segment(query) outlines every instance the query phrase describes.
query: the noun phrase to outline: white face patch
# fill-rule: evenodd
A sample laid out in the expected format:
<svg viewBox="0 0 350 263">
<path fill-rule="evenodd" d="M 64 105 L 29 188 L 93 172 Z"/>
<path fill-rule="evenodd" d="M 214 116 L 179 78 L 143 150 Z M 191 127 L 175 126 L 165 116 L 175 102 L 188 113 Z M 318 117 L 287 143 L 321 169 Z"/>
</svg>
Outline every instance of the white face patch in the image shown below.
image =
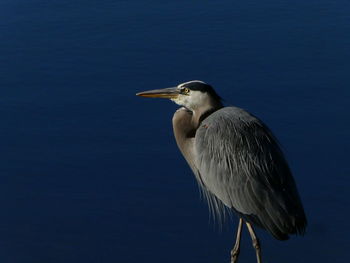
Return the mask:
<svg viewBox="0 0 350 263">
<path fill-rule="evenodd" d="M 199 91 L 195 91 L 191 90 L 188 94 L 181 94 L 175 99 L 170 99 L 177 104 L 185 107 L 193 111 L 201 106 L 206 103 L 209 98 L 207 93 L 206 93 Z M 180 85 L 177 87 L 181 87 Z"/>
</svg>

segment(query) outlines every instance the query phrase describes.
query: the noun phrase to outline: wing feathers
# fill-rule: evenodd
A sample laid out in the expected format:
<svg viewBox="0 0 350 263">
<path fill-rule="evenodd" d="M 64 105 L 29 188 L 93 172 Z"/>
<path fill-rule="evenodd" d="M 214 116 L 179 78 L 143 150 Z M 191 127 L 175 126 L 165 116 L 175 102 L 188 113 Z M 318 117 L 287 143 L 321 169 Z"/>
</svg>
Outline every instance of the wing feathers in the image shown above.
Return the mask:
<svg viewBox="0 0 350 263">
<path fill-rule="evenodd" d="M 302 205 L 300 201 L 294 181 L 286 162 L 276 140 L 266 126 L 259 120 L 245 111 L 235 107 L 226 107 L 215 112 L 202 121 L 202 126 L 198 128 L 195 138 L 196 165 L 202 181 L 202 185 L 208 193 L 214 196 L 227 206 L 233 209 L 247 220 L 264 228 L 278 239 L 288 239 L 288 234 L 303 233 L 306 225 L 306 220 Z"/>
</svg>

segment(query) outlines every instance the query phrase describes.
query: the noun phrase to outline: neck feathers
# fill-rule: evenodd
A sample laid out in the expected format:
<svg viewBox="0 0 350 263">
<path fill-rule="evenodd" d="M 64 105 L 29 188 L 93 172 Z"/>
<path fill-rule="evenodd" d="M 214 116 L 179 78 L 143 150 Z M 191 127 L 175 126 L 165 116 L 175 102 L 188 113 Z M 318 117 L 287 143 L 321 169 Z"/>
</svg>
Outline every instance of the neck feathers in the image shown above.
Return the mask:
<svg viewBox="0 0 350 263">
<path fill-rule="evenodd" d="M 199 107 L 193 111 L 193 125 L 196 126 L 196 130 L 197 129 L 202 121 L 211 114 L 219 109 L 223 107 L 223 106 L 221 102 L 222 101 L 210 100 L 203 106 Z"/>
</svg>

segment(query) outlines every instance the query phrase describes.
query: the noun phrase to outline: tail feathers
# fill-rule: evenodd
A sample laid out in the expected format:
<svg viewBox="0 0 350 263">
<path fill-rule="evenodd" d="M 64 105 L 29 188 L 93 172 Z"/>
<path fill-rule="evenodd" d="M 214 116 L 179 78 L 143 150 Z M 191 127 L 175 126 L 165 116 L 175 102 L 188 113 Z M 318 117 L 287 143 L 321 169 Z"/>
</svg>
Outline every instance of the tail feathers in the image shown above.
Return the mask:
<svg viewBox="0 0 350 263">
<path fill-rule="evenodd" d="M 268 213 L 264 213 L 260 218 L 254 215 L 249 215 L 239 214 L 243 219 L 269 232 L 272 236 L 278 240 L 288 240 L 290 235 L 304 235 L 307 223 L 306 218 L 304 214 L 300 216 L 292 217 L 291 216 L 287 217 L 271 217 Z M 263 220 L 259 219 L 263 217 Z"/>
</svg>

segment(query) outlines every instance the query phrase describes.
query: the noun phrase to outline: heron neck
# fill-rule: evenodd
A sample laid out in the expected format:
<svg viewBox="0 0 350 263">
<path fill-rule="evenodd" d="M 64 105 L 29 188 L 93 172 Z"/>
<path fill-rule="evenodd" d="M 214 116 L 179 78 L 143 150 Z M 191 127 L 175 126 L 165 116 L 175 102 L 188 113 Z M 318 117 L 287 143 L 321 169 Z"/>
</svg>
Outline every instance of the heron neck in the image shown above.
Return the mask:
<svg viewBox="0 0 350 263">
<path fill-rule="evenodd" d="M 181 108 L 176 111 L 173 117 L 172 124 L 173 122 L 173 130 L 177 145 L 192 169 L 195 167 L 193 158 L 191 158 L 193 149 L 194 140 L 197 128 L 198 128 L 202 120 L 203 120 L 212 113 L 217 110 L 223 107 L 221 103 L 210 107 L 203 107 L 199 108 L 195 111 L 190 111 L 185 108 Z"/>
<path fill-rule="evenodd" d="M 218 110 L 223 107 L 222 103 L 220 102 L 211 102 L 213 103 L 208 103 L 207 105 L 200 107 L 193 111 L 193 115 L 192 120 L 193 125 L 197 128 L 204 119 L 214 112 Z"/>
</svg>

